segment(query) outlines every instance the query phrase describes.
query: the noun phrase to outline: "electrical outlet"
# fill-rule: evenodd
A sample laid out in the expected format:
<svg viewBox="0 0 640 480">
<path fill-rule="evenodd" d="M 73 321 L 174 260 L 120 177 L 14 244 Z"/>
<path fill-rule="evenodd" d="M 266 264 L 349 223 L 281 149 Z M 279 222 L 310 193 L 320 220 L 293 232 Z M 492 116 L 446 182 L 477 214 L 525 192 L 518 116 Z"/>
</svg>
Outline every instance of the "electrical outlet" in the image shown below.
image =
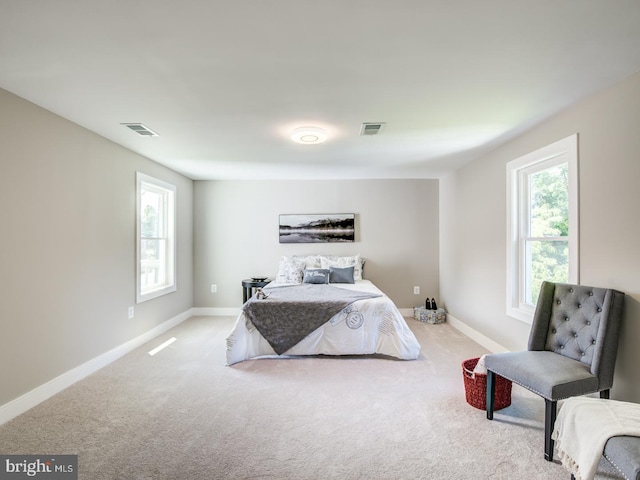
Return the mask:
<svg viewBox="0 0 640 480">
<path fill-rule="evenodd" d="M 217 285 L 215 284 L 211 284 L 211 293 L 217 293 Z"/>
<path fill-rule="evenodd" d="M 128 308 L 128 317 L 129 319 L 133 319 L 134 317 L 134 307 L 132 306 Z"/>
<path fill-rule="evenodd" d="M 420 287 L 418 286 L 414 286 L 413 288 L 413 292 L 415 295 L 419 295 L 420 293 Z"/>
</svg>

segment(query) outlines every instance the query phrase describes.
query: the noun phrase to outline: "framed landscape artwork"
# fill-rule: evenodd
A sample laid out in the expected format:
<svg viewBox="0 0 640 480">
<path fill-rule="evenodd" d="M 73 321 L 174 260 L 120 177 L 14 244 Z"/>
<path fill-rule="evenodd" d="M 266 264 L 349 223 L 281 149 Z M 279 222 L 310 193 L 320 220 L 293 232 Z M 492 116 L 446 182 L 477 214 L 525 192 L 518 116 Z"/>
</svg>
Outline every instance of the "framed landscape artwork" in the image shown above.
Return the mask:
<svg viewBox="0 0 640 480">
<path fill-rule="evenodd" d="M 355 238 L 355 214 L 284 214 L 279 216 L 279 243 L 317 243 L 340 242 L 354 242 Z"/>
</svg>

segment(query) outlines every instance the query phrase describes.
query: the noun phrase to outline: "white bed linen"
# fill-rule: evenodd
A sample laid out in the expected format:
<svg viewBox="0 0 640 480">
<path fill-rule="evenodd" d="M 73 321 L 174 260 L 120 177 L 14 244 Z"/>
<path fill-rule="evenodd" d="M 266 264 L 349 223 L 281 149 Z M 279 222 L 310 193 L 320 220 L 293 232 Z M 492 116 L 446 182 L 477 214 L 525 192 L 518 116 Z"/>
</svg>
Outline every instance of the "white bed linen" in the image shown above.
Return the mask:
<svg viewBox="0 0 640 480">
<path fill-rule="evenodd" d="M 330 284 L 336 287 L 379 294 L 382 296 L 356 301 L 347 307 L 282 355 L 284 356 L 311 355 L 321 355 L 383 354 L 406 360 L 416 359 L 420 351 L 420 345 L 394 303 L 369 280 L 361 280 L 353 284 Z M 226 364 L 231 365 L 254 357 L 277 355 L 269 343 L 248 320 L 242 312 L 238 317 L 232 330 L 227 339 Z M 269 287 L 285 285 L 273 282 L 264 289 L 267 293 Z"/>
</svg>

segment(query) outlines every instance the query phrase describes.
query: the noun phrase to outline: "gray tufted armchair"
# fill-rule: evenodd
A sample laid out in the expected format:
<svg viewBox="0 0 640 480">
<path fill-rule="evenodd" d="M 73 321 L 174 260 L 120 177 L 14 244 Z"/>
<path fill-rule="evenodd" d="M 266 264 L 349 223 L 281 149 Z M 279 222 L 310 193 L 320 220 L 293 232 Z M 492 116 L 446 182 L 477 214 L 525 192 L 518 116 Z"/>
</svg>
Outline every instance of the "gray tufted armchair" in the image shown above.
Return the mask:
<svg viewBox="0 0 640 480">
<path fill-rule="evenodd" d="M 623 307 L 624 294 L 616 290 L 574 285 L 543 282 L 533 320 L 527 351 L 492 354 L 485 357 L 487 372 L 487 419 L 493 419 L 496 373 L 545 398 L 545 460 L 553 461 L 554 443 L 551 436 L 557 413 L 557 401 L 570 397 L 600 392 L 600 398 L 609 398 L 609 390 L 612 386 Z"/>
</svg>

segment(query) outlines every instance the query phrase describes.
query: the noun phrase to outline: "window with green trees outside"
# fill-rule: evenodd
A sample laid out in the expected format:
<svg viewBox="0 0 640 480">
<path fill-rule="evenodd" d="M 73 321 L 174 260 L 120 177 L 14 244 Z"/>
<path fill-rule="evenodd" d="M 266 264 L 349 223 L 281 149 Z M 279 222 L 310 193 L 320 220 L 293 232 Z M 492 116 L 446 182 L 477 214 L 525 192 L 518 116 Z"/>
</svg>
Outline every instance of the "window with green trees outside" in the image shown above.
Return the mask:
<svg viewBox="0 0 640 480">
<path fill-rule="evenodd" d="M 578 283 L 578 239 L 577 138 L 576 134 L 507 163 L 508 217 L 507 289 L 507 314 L 526 322 L 531 323 L 542 282 Z"/>
<path fill-rule="evenodd" d="M 569 282 L 569 212 L 568 183 L 568 162 L 528 175 L 528 202 L 526 231 L 523 237 L 524 265 L 525 302 L 531 305 L 536 305 L 541 283 L 545 280 L 564 283 Z"/>
</svg>

